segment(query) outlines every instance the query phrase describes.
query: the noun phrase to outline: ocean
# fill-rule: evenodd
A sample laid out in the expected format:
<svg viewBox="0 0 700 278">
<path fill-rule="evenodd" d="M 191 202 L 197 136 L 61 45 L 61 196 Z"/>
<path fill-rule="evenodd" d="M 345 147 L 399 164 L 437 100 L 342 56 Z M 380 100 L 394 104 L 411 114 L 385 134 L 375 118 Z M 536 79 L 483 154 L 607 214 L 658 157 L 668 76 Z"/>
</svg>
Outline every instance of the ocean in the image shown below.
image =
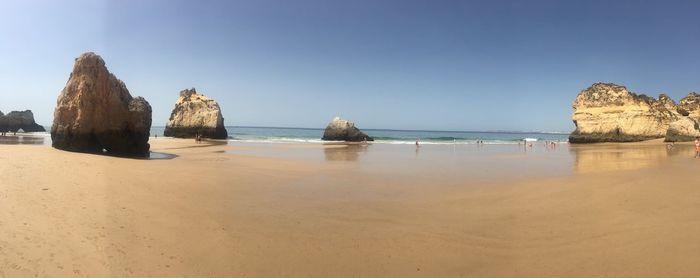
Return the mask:
<svg viewBox="0 0 700 278">
<path fill-rule="evenodd" d="M 527 138 L 531 139 L 568 142 L 568 133 L 552 132 L 542 132 L 470 131 L 437 131 L 413 130 L 367 129 L 362 131 L 375 139 L 375 143 L 396 144 L 414 144 L 417 139 L 423 144 L 475 144 L 477 140 L 481 140 L 486 144 L 516 144 Z M 324 128 L 295 128 L 227 126 L 229 140 L 241 142 L 266 143 L 322 143 L 321 138 L 324 132 Z M 151 135 L 163 136 L 164 126 L 151 127 Z"/>
</svg>

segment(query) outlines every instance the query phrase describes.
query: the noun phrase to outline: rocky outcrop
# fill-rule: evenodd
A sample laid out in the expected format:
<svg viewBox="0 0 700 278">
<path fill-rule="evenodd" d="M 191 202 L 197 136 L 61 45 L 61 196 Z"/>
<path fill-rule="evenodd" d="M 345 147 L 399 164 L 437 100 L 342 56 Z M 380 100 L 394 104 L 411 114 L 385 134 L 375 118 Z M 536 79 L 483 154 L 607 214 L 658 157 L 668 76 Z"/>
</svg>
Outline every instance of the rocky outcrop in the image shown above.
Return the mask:
<svg viewBox="0 0 700 278">
<path fill-rule="evenodd" d="M 688 116 L 696 120 L 700 120 L 700 94 L 694 93 L 696 92 L 692 92 L 685 97 L 681 99 L 678 105 L 678 112 L 684 116 Z"/>
<path fill-rule="evenodd" d="M 700 137 L 700 126 L 697 121 L 689 117 L 683 117 L 678 120 L 670 124 L 665 137 L 665 141 L 672 142 L 693 141 L 696 137 Z"/>
<path fill-rule="evenodd" d="M 678 121 L 672 123 L 667 130 L 665 141 L 672 142 L 693 141 L 696 137 L 700 136 L 700 130 L 699 126 L 700 118 L 700 94 L 692 92 L 680 100 L 677 106 L 677 111 L 681 116 Z"/>
<path fill-rule="evenodd" d="M 35 122 L 33 114 L 31 110 L 27 110 L 23 111 L 13 111 L 5 115 L 0 111 L 0 132 L 16 132 L 20 129 L 25 132 L 44 132 L 45 128 Z"/>
<path fill-rule="evenodd" d="M 700 134 L 699 122 L 700 118 L 700 94 L 692 93 L 680 100 L 678 104 L 665 94 L 661 94 L 658 99 L 630 92 L 623 86 L 608 83 L 595 83 L 590 87 L 580 92 L 573 104 L 574 112 L 572 118 L 576 128 L 569 138 L 570 143 L 623 142 L 639 141 L 664 137 L 666 142 L 691 141 Z"/>
<path fill-rule="evenodd" d="M 626 87 L 609 83 L 596 83 L 580 92 L 573 103 L 574 112 L 572 118 L 576 128 L 569 138 L 570 143 L 623 142 L 639 141 L 664 137 L 670 124 L 682 117 L 677 111 L 675 103 L 665 95 L 661 95 L 658 100 L 643 94 L 639 95 L 628 91 Z"/>
<path fill-rule="evenodd" d="M 325 130 L 322 140 L 335 141 L 343 141 L 358 142 L 366 140 L 367 141 L 374 141 L 374 139 L 369 136 L 358 129 L 353 123 L 338 117 L 335 117 L 328 125 Z"/>
<path fill-rule="evenodd" d="M 148 102 L 142 97 L 132 97 L 124 83 L 108 71 L 102 58 L 94 53 L 90 52 L 83 54 L 76 58 L 72 73 L 58 99 L 54 114 L 54 119 L 51 131 L 52 144 L 54 148 L 71 151 L 98 153 L 106 153 L 115 155 L 136 156 L 148 156 L 150 147 L 148 140 L 151 124 L 152 109 Z"/>
<path fill-rule="evenodd" d="M 194 138 L 198 133 L 202 138 L 223 139 L 229 138 L 224 124 L 224 119 L 222 115 L 221 110 L 217 102 L 203 95 L 199 94 L 198 94 L 194 88 L 181 91 L 177 101 L 165 129 L 164 134 L 166 136 L 182 138 Z"/>
</svg>

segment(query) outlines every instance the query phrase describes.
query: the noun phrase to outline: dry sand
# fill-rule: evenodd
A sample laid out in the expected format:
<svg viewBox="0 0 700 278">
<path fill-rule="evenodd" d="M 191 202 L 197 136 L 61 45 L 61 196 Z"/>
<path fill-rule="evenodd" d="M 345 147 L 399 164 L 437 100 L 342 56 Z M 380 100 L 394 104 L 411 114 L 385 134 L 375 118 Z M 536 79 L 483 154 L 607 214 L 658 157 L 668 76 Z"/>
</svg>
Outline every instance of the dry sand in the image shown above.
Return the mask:
<svg viewBox="0 0 700 278">
<path fill-rule="evenodd" d="M 152 139 L 152 150 L 178 156 L 172 159 L 140 160 L 59 151 L 44 145 L 0 145 L 0 277 L 443 277 L 696 277 L 700 271 L 700 159 L 692 159 L 692 149 L 683 144 L 670 151 L 659 143 L 586 146 L 560 146 L 555 150 L 546 150 L 540 144 L 530 150 L 512 146 L 426 146 L 417 151 L 408 146 L 243 145 L 198 145 L 188 140 Z"/>
</svg>

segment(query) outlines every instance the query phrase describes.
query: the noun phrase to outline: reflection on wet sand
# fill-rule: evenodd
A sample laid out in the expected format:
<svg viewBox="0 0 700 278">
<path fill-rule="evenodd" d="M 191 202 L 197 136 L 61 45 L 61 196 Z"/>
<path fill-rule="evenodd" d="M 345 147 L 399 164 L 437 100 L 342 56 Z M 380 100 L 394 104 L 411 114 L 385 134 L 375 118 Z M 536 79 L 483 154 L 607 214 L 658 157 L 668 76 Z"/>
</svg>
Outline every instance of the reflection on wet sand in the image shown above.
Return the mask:
<svg viewBox="0 0 700 278">
<path fill-rule="evenodd" d="M 664 145 L 630 145 L 620 144 L 614 145 L 609 145 L 584 146 L 576 145 L 572 145 L 569 150 L 575 157 L 575 173 L 592 173 L 612 171 L 632 170 L 653 167 L 657 166 L 667 161 L 671 156 L 687 155 L 692 157 L 693 151 L 692 146 L 686 145 L 677 145 L 671 148 Z"/>
<path fill-rule="evenodd" d="M 188 145 L 180 147 L 176 147 L 162 148 L 159 150 L 168 150 L 183 149 L 187 149 L 204 147 L 208 147 L 226 145 L 228 144 L 228 141 L 224 140 L 205 139 L 200 142 L 196 142 L 195 145 Z"/>
<path fill-rule="evenodd" d="M 328 145 L 324 146 L 324 153 L 326 161 L 357 161 L 361 154 L 367 153 L 368 145 L 354 144 L 348 144 L 346 145 Z"/>
<path fill-rule="evenodd" d="M 43 145 L 45 142 L 45 137 L 39 136 L 16 135 L 18 136 L 0 136 L 0 144 L 7 145 Z"/>
<path fill-rule="evenodd" d="M 151 151 L 149 157 L 146 159 L 151 160 L 167 160 L 176 158 L 178 155 L 168 153 L 156 152 Z"/>
</svg>

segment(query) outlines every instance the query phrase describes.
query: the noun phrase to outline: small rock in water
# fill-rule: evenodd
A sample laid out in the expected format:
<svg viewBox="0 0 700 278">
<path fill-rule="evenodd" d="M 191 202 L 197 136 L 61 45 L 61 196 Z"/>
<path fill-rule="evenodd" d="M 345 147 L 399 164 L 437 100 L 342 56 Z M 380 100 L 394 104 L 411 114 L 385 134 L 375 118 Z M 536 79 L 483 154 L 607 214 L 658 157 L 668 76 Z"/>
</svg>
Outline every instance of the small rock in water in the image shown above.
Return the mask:
<svg viewBox="0 0 700 278">
<path fill-rule="evenodd" d="M 363 132 L 356 127 L 352 122 L 342 119 L 336 116 L 328 125 L 325 130 L 323 135 L 322 140 L 337 141 L 348 141 L 353 142 L 370 141 L 374 141 L 374 139 Z"/>
</svg>

